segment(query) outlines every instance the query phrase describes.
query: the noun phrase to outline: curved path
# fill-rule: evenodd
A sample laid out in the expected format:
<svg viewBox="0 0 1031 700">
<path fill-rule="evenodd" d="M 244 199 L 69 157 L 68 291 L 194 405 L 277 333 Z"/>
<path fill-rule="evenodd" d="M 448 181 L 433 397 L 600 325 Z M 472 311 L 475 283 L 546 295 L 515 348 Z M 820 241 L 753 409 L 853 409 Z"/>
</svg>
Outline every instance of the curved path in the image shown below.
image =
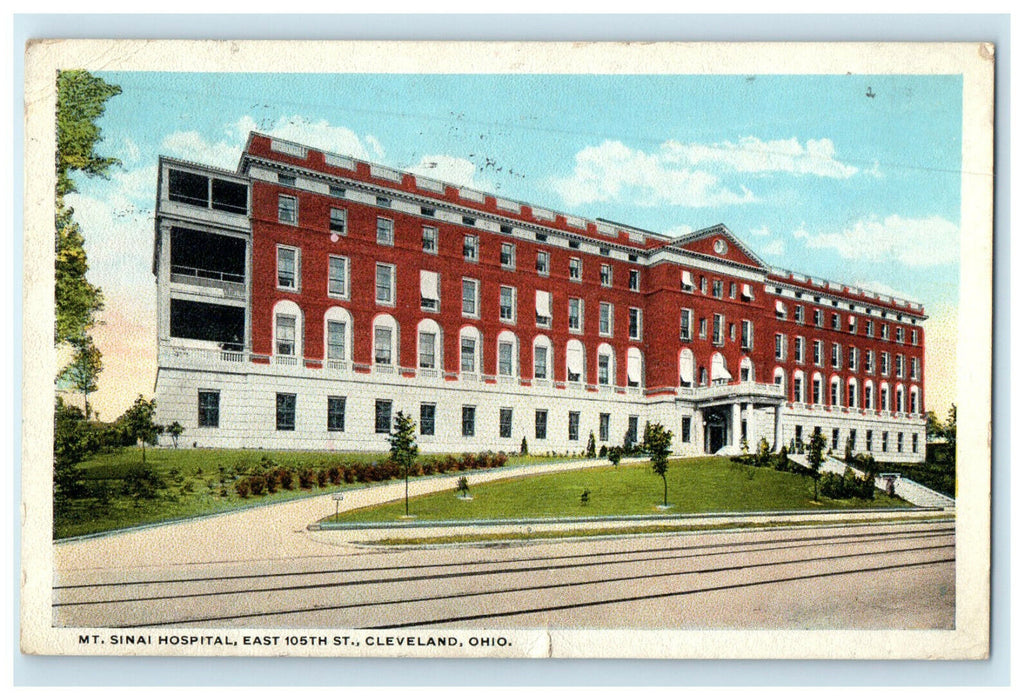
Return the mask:
<svg viewBox="0 0 1031 700">
<path fill-rule="evenodd" d="M 308 525 L 335 512 L 336 505 L 330 494 L 248 509 L 55 544 L 55 572 L 91 569 L 120 569 L 205 563 L 284 559 L 340 554 L 354 548 L 336 538 L 317 537 L 306 529 Z M 500 479 L 601 466 L 608 463 L 605 459 L 587 460 L 502 468 L 479 472 L 464 472 L 472 485 Z M 399 499 L 404 495 L 404 481 L 394 481 L 363 488 L 346 489 L 347 499 L 341 503 L 341 509 L 353 509 Z M 414 479 L 409 482 L 409 496 L 454 489 L 459 474 L 451 474 Z"/>
</svg>

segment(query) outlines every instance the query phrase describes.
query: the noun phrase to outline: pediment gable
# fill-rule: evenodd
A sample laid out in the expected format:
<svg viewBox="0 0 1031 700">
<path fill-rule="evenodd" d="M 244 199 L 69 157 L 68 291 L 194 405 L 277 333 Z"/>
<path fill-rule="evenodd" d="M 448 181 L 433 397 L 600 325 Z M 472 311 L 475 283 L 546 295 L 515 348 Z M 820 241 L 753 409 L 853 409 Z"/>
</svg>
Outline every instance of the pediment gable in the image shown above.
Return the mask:
<svg viewBox="0 0 1031 700">
<path fill-rule="evenodd" d="M 721 224 L 716 226 L 687 234 L 671 241 L 668 245 L 699 255 L 715 259 L 722 260 L 766 271 L 767 265 L 741 241 Z"/>
</svg>

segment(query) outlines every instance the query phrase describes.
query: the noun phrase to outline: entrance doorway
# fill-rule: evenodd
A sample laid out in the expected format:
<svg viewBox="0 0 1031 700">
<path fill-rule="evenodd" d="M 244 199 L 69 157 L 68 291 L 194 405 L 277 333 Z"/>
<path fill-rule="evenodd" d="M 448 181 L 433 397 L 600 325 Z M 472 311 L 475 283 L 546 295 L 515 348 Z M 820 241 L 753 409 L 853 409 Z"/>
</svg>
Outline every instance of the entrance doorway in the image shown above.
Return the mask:
<svg viewBox="0 0 1031 700">
<path fill-rule="evenodd" d="M 714 454 L 724 447 L 727 442 L 727 429 L 728 427 L 726 418 L 721 412 L 713 411 L 705 413 L 705 454 Z"/>
</svg>

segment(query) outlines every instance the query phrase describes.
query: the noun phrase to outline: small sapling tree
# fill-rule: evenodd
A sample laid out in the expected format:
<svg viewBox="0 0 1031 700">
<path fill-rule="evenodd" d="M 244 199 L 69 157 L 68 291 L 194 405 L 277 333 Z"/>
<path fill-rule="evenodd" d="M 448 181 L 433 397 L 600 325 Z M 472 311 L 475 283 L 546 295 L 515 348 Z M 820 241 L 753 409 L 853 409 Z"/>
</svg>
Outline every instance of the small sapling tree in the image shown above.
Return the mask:
<svg viewBox="0 0 1031 700">
<path fill-rule="evenodd" d="M 403 469 L 405 484 L 405 516 L 409 516 L 409 472 L 418 453 L 415 434 L 415 423 L 413 419 L 399 410 L 394 419 L 394 428 L 388 438 L 390 446 L 389 457 Z"/>
<path fill-rule="evenodd" d="M 178 448 L 178 439 L 184 431 L 183 426 L 177 421 L 175 421 L 167 427 L 167 431 L 172 438 L 174 450 Z"/>
<path fill-rule="evenodd" d="M 140 394 L 133 404 L 123 415 L 121 419 L 127 433 L 133 440 L 141 446 L 142 462 L 146 464 L 145 453 L 146 445 L 152 444 L 156 441 L 158 434 L 162 431 L 162 427 L 156 424 L 153 419 L 156 406 L 156 400 L 152 399 L 148 401 Z"/>
<path fill-rule="evenodd" d="M 589 458 L 595 458 L 597 455 L 597 450 L 596 439 L 593 431 L 590 431 L 589 437 L 587 445 L 586 456 Z"/>
<path fill-rule="evenodd" d="M 824 461 L 824 455 L 823 451 L 826 444 L 826 439 L 822 433 L 814 430 L 810 437 L 807 450 L 808 476 L 813 479 L 814 491 L 814 501 L 819 501 L 819 496 L 818 489 L 820 477 L 820 468 Z"/>
<path fill-rule="evenodd" d="M 623 451 L 621 447 L 617 445 L 618 446 L 614 446 L 608 450 L 607 456 L 609 460 L 613 465 L 613 466 L 618 467 L 623 455 Z"/>
<path fill-rule="evenodd" d="M 667 481 L 668 461 L 671 450 L 672 432 L 666 429 L 660 423 L 649 423 L 646 427 L 642 448 L 651 458 L 653 471 L 662 478 L 664 486 L 663 506 L 668 506 L 668 485 Z"/>
<path fill-rule="evenodd" d="M 520 451 L 520 456 L 528 456 L 528 445 L 527 440 L 524 435 L 521 442 Z"/>
<path fill-rule="evenodd" d="M 462 498 L 467 498 L 469 494 L 469 487 L 468 478 L 465 476 L 460 476 L 457 482 L 457 491 Z"/>
</svg>

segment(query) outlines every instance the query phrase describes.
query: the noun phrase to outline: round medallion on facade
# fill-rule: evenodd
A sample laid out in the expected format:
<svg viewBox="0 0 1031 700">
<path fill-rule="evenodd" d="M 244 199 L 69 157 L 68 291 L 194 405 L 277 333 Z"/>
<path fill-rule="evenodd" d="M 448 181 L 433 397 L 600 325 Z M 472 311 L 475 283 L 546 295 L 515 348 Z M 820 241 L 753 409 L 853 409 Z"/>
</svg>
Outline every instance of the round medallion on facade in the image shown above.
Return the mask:
<svg viewBox="0 0 1031 700">
<path fill-rule="evenodd" d="M 720 238 L 717 238 L 714 243 L 714 249 L 716 253 L 722 255 L 727 252 L 727 245 L 726 241 Z"/>
</svg>

